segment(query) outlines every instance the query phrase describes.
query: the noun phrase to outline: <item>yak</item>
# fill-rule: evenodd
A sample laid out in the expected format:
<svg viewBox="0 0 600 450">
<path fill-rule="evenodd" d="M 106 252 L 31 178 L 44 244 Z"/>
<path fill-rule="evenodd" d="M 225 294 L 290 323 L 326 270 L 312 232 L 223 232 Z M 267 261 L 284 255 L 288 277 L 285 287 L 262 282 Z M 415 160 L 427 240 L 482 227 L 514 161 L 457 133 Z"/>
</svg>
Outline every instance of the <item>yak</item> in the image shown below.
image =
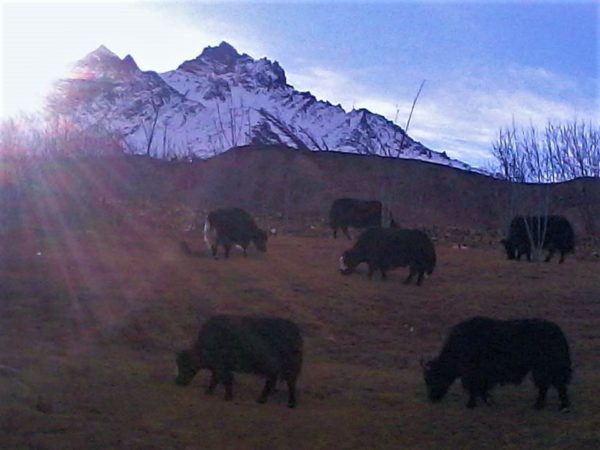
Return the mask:
<svg viewBox="0 0 600 450">
<path fill-rule="evenodd" d="M 416 284 L 421 285 L 425 273 L 432 275 L 436 262 L 436 255 L 434 245 L 427 234 L 419 230 L 409 229 L 372 227 L 366 230 L 361 234 L 352 249 L 345 251 L 340 258 L 340 272 L 345 275 L 351 274 L 360 263 L 366 262 L 368 266 L 368 275 L 370 279 L 376 270 L 380 270 L 382 279 L 386 279 L 386 272 L 390 269 L 408 266 L 410 271 L 404 282 L 406 284 L 410 283 L 414 275 L 418 274 Z"/>
<path fill-rule="evenodd" d="M 530 232 L 534 247 L 538 247 L 542 243 L 541 247 L 549 252 L 545 259 L 546 262 L 550 261 L 556 251 L 560 251 L 560 258 L 559 263 L 563 263 L 566 254 L 574 252 L 575 244 L 575 237 L 573 229 L 570 223 L 565 217 L 556 215 L 548 216 L 517 216 L 512 219 L 509 228 L 508 237 L 500 241 L 504 246 L 508 259 L 512 260 L 515 259 L 520 260 L 522 255 L 526 255 L 528 261 L 531 261 L 531 249 Z"/>
<path fill-rule="evenodd" d="M 206 369 L 211 372 L 210 382 L 205 391 L 210 396 L 220 382 L 225 388 L 225 400 L 232 400 L 233 372 L 250 373 L 264 376 L 266 380 L 264 387 L 257 401 L 265 404 L 269 395 L 275 387 L 278 379 L 286 381 L 288 388 L 288 405 L 291 409 L 296 406 L 296 383 L 302 367 L 303 351 L 303 341 L 298 327 L 293 322 L 283 318 L 228 315 L 217 315 L 208 319 L 201 328 L 196 341 L 192 348 L 177 353 L 176 358 L 177 369 L 176 384 L 183 386 L 188 385 L 199 370 Z"/>
<path fill-rule="evenodd" d="M 229 257 L 230 250 L 233 245 L 238 245 L 242 248 L 244 256 L 247 256 L 247 248 L 252 241 L 256 248 L 261 252 L 266 252 L 266 247 L 268 236 L 266 232 L 258 227 L 252 217 L 244 210 L 240 208 L 228 208 L 224 209 L 218 209 L 210 212 L 205 220 L 204 229 L 204 241 L 216 260 L 219 245 L 223 246 L 224 250 L 225 258 Z"/>
<path fill-rule="evenodd" d="M 570 381 L 572 369 L 568 342 L 560 327 L 554 323 L 540 319 L 498 320 L 486 317 L 473 317 L 454 326 L 438 357 L 422 365 L 429 401 L 438 402 L 443 398 L 454 381 L 460 377 L 463 385 L 469 396 L 467 407 L 473 409 L 479 396 L 485 403 L 489 403 L 489 392 L 497 384 L 520 384 L 530 371 L 538 391 L 538 395 L 534 405 L 536 410 L 545 407 L 547 390 L 553 385 L 558 391 L 561 411 L 568 411 L 570 404 L 566 387 Z"/>
<path fill-rule="evenodd" d="M 347 227 L 361 228 L 376 227 L 382 226 L 382 202 L 375 200 L 363 200 L 351 198 L 340 198 L 334 200 L 330 208 L 329 219 L 330 225 L 333 231 L 333 238 L 337 239 L 337 231 L 340 227 L 349 240 L 351 238 Z M 396 226 L 390 212 L 390 227 Z"/>
</svg>

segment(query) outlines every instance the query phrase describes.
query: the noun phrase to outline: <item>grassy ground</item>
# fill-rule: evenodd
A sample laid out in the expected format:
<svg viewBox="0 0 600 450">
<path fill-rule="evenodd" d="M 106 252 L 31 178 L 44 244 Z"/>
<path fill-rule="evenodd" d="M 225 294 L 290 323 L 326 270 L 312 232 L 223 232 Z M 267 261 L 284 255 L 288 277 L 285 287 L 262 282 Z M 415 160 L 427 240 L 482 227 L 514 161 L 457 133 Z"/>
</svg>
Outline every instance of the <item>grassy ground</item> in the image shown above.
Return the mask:
<svg viewBox="0 0 600 450">
<path fill-rule="evenodd" d="M 598 262 L 569 257 L 564 265 L 506 261 L 498 248 L 459 250 L 447 245 L 438 246 L 438 267 L 422 287 L 404 286 L 405 269 L 390 272 L 388 281 L 367 280 L 364 268 L 348 278 L 337 273 L 338 255 L 352 243 L 320 237 L 274 236 L 265 255 L 252 250 L 245 260 L 237 250 L 229 260 L 208 258 L 199 235 L 184 234 L 132 213 L 121 221 L 105 221 L 95 226 L 61 224 L 60 220 L 33 228 L 15 230 L 2 236 L 0 266 L 0 449 L 191 449 L 195 448 L 258 449 L 511 448 L 600 448 L 600 287 Z M 438 353 L 449 326 L 477 313 L 502 318 L 541 317 L 558 322 L 570 339 L 575 375 L 570 390 L 574 406 L 569 414 L 559 414 L 557 394 L 551 390 L 546 411 L 532 411 L 535 392 L 529 378 L 520 386 L 501 386 L 494 391 L 495 405 L 466 410 L 466 397 L 458 382 L 440 405 L 427 403 L 418 360 Z M 223 402 L 221 389 L 213 398 L 202 394 L 208 375 L 202 372 L 187 389 L 173 384 L 174 352 L 189 346 L 206 316 L 221 312 L 278 315 L 297 321 L 305 336 L 305 363 L 299 385 L 299 405 L 294 411 L 287 408 L 284 388 L 262 405 L 255 403 L 263 381 L 248 375 L 236 376 L 233 402 Z M 181 238 L 199 253 L 193 257 L 181 251 Z"/>
</svg>

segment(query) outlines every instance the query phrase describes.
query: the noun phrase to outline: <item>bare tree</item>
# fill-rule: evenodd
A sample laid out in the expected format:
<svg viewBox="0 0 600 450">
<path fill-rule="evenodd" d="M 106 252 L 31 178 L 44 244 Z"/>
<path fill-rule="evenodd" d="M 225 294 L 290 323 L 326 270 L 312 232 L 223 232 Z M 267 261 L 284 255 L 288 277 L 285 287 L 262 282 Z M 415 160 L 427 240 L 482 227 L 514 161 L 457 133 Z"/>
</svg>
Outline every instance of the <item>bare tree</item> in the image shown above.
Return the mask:
<svg viewBox="0 0 600 450">
<path fill-rule="evenodd" d="M 18 155 L 21 146 L 19 129 L 18 125 L 13 118 L 4 119 L 0 124 L 0 156 L 7 156 Z"/>
<path fill-rule="evenodd" d="M 398 151 L 399 153 L 403 148 L 405 139 L 407 135 L 410 124 L 416 103 L 418 99 L 426 81 L 427 80 L 422 80 L 421 84 L 413 101 L 411 108 L 400 144 Z"/>
<path fill-rule="evenodd" d="M 391 166 L 392 165 L 387 163 L 384 178 L 383 176 L 381 191 L 382 189 L 382 220 L 381 222 L 383 226 L 389 226 L 391 222 L 391 207 L 398 189 L 399 180 L 393 173 Z M 404 143 L 406 138 L 412 117 L 417 101 L 427 80 L 423 80 L 420 85 L 418 90 L 413 100 L 410 112 L 398 147 L 396 150 L 396 158 L 400 157 L 404 147 Z M 397 122 L 399 113 L 399 109 L 397 106 L 396 113 L 395 122 Z"/>
<path fill-rule="evenodd" d="M 160 110 L 164 104 L 162 102 L 158 103 L 152 95 L 150 99 L 154 115 L 150 119 L 150 125 L 147 125 L 145 121 L 142 124 L 147 143 L 146 150 L 146 155 L 150 157 L 151 148 L 155 133 L 156 125 L 158 121 Z"/>
<path fill-rule="evenodd" d="M 44 114 L 39 113 L 9 118 L 0 122 L 0 156 L 44 156 L 48 157 L 57 156 L 68 156 L 72 157 L 85 156 L 98 156 L 112 154 L 123 151 L 124 145 L 122 137 L 117 133 L 109 129 L 102 122 L 86 126 L 73 122 L 69 117 L 61 113 L 53 111 L 49 111 Z"/>
<path fill-rule="evenodd" d="M 215 100 L 216 117 L 214 121 L 215 132 L 211 135 L 210 140 L 213 153 L 216 154 L 220 151 L 224 150 L 251 142 L 252 135 L 251 118 L 251 108 L 244 106 L 243 100 L 240 100 L 239 105 L 234 104 L 233 96 L 230 91 L 226 99 L 227 103 L 227 116 L 224 122 L 219 102 Z M 219 143 L 218 149 L 212 140 L 212 135 L 216 137 Z M 244 127 L 248 129 L 244 133 Z"/>
<path fill-rule="evenodd" d="M 600 128 L 575 120 L 564 124 L 547 123 L 545 129 L 541 132 L 531 124 L 528 128 L 518 129 L 514 123 L 508 128 L 500 130 L 498 138 L 492 145 L 492 154 L 499 164 L 499 170 L 506 179 L 519 182 L 544 183 L 565 181 L 581 177 L 600 177 Z"/>
<path fill-rule="evenodd" d="M 549 121 L 542 132 L 532 125 L 527 128 L 518 128 L 514 123 L 509 127 L 500 130 L 497 140 L 492 144 L 492 154 L 498 163 L 498 169 L 502 176 L 513 183 L 511 187 L 510 211 L 514 214 L 521 214 L 525 216 L 537 215 L 545 219 L 535 222 L 525 222 L 532 249 L 537 258 L 540 253 L 547 226 L 547 219 L 551 206 L 551 190 L 548 184 L 565 181 L 581 177 L 600 177 L 600 128 L 575 120 L 567 123 L 556 124 Z M 589 211 L 589 197 L 584 185 L 582 185 L 580 208 L 587 231 L 592 233 L 595 229 L 594 217 Z M 534 244 L 532 237 L 535 233 L 541 238 Z M 533 231 L 530 227 L 531 223 L 536 223 L 538 228 Z"/>
</svg>

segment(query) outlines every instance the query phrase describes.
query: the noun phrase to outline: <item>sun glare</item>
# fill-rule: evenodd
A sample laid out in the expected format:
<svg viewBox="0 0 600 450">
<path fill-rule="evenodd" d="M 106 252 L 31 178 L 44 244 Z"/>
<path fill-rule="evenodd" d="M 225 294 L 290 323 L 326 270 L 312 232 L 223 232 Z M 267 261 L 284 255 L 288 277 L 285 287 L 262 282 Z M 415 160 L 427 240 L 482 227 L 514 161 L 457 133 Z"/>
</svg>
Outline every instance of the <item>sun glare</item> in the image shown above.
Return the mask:
<svg viewBox="0 0 600 450">
<path fill-rule="evenodd" d="M 174 69 L 183 61 L 194 57 L 207 45 L 215 45 L 222 40 L 221 35 L 210 30 L 219 30 L 219 24 L 208 19 L 197 28 L 149 4 L 135 2 L 13 2 L 2 2 L 2 36 L 0 117 L 14 116 L 20 112 L 31 112 L 40 109 L 54 81 L 68 75 L 74 63 L 103 44 L 120 57 L 131 54 L 142 70 L 164 71 Z M 226 34 L 228 28 L 220 27 Z"/>
</svg>

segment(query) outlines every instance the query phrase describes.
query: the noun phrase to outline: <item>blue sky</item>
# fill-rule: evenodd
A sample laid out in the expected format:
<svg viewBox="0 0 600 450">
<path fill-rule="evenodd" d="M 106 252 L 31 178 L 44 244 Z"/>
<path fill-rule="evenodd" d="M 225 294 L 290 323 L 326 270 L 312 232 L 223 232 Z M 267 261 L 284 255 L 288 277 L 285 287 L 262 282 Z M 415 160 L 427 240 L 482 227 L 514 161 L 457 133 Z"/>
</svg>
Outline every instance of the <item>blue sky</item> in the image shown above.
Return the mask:
<svg viewBox="0 0 600 450">
<path fill-rule="evenodd" d="M 61 2 L 38 1 L 34 3 L 3 1 L 2 6 L 2 106 L 4 115 L 33 108 L 48 90 L 51 81 L 67 73 L 69 65 L 102 43 L 122 57 L 130 52 L 143 70 L 167 71 L 198 55 L 204 47 L 227 40 L 241 52 L 278 61 L 287 72 L 288 83 L 300 90 L 309 90 L 318 97 L 348 109 L 363 107 L 394 120 L 404 127 L 414 95 L 423 79 L 427 80 L 410 125 L 409 134 L 432 148 L 479 166 L 488 163 L 490 144 L 500 128 L 511 123 L 543 125 L 547 120 L 565 121 L 575 119 L 600 122 L 600 3 L 595 1 L 505 1 L 501 2 L 395 1 L 179 2 L 143 2 L 127 1 L 89 2 L 68 0 Z"/>
</svg>

